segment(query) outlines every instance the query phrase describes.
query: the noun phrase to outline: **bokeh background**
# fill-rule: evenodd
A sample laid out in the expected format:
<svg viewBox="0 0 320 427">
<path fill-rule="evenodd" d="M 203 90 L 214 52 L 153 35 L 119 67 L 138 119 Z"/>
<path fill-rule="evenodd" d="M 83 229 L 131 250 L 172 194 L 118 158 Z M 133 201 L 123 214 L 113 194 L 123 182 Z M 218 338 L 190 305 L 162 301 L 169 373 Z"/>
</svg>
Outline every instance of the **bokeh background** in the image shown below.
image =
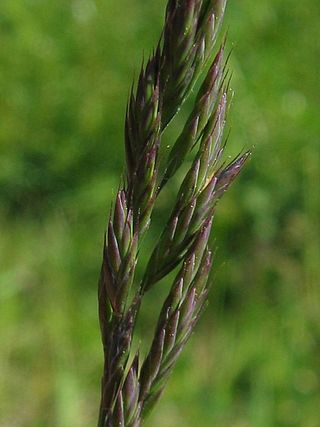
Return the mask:
<svg viewBox="0 0 320 427">
<path fill-rule="evenodd" d="M 0 228 L 0 306 L 1 349 L 0 354 L 0 425 L 4 427 L 87 427 L 96 425 L 102 357 L 96 310 L 96 285 L 100 266 L 102 241 L 110 204 L 118 185 L 123 166 L 123 124 L 126 100 L 132 79 L 139 69 L 143 53 L 147 54 L 155 44 L 161 29 L 165 0 L 1 0 L 0 21 Z M 210 305 L 179 362 L 163 397 L 145 427 L 318 427 L 320 423 L 320 352 L 319 227 L 320 201 L 319 110 L 320 4 L 315 0 L 242 0 L 238 2 L 229 1 L 226 20 L 232 57 L 234 100 L 230 119 L 231 133 L 228 154 L 233 155 L 243 148 L 255 146 L 253 157 L 240 178 L 221 202 L 216 219 L 212 244 L 217 250 Z M 182 175 L 178 175 L 160 201 L 152 229 L 145 242 L 145 248 L 152 248 Z M 138 332 L 144 343 L 150 341 L 161 290 L 155 290 L 144 307 Z M 187 104 L 163 143 L 170 145 L 188 110 Z M 145 250 L 139 269 L 147 262 Z"/>
</svg>

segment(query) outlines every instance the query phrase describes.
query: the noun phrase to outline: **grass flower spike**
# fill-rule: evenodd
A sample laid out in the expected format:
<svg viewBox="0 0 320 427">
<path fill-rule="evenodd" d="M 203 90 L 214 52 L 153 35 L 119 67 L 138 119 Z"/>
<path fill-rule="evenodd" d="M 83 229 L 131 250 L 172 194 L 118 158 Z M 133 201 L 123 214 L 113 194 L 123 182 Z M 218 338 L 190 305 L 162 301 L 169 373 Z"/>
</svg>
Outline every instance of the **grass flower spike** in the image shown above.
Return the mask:
<svg viewBox="0 0 320 427">
<path fill-rule="evenodd" d="M 168 0 L 163 31 L 157 48 L 142 68 L 137 83 L 133 86 L 128 100 L 125 125 L 126 170 L 109 219 L 105 240 L 99 286 L 99 316 L 105 360 L 101 386 L 101 400 L 98 427 L 139 427 L 160 396 L 179 356 L 199 319 L 207 300 L 209 288 L 208 278 L 212 263 L 212 256 L 208 244 L 217 203 L 241 170 L 249 156 L 249 151 L 226 165 L 222 161 L 225 144 L 224 132 L 229 102 L 229 86 L 224 55 L 225 43 L 216 48 L 227 0 Z M 143 236 L 151 225 L 152 214 L 159 193 L 182 165 L 191 152 L 194 159 L 182 182 L 165 227 L 151 255 L 141 282 L 136 282 L 135 271 Z M 135 326 L 144 295 L 176 268 L 178 272 L 160 312 L 150 351 L 144 356 L 132 353 L 131 347 Z M 172 142 L 171 151 L 160 167 L 159 151 L 163 134 L 191 92 L 208 63 L 209 68 L 197 95 L 191 112 L 177 140 Z"/>
</svg>

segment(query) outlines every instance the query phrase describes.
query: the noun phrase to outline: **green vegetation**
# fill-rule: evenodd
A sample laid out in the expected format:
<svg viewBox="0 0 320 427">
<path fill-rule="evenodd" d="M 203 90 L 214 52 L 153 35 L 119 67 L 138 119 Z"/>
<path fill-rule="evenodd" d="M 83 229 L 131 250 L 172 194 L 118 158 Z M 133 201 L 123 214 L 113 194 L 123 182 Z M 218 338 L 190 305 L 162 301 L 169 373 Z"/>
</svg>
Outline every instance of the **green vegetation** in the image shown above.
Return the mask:
<svg viewBox="0 0 320 427">
<path fill-rule="evenodd" d="M 132 77 L 139 72 L 142 51 L 147 55 L 156 42 L 161 26 L 165 1 L 123 0 L 24 1 L 2 0 L 0 16 L 0 120 L 0 260 L 0 318 L 1 340 L 0 363 L 0 425 L 6 427 L 86 427 L 96 424 L 102 358 L 97 313 L 97 280 L 100 268 L 102 240 L 111 201 L 117 192 L 124 157 L 123 132 L 125 105 Z M 319 288 L 320 140 L 318 73 L 320 32 L 318 22 L 320 6 L 316 1 L 245 0 L 229 4 L 226 19 L 229 31 L 229 47 L 235 43 L 231 61 L 235 96 L 230 119 L 232 127 L 229 147 L 234 155 L 244 147 L 256 146 L 253 158 L 219 207 L 212 244 L 217 244 L 210 305 L 181 358 L 165 393 L 146 425 L 164 427 L 318 427 L 320 398 L 320 292 Z M 182 176 L 178 172 L 160 198 L 154 231 L 146 236 L 143 258 L 152 248 Z M 144 321 L 139 324 L 140 335 L 151 340 L 155 322 L 155 308 L 165 291 L 158 286 L 150 291 L 142 312 Z M 183 126 L 187 108 L 176 118 Z M 169 128 L 168 145 L 176 130 Z"/>
</svg>

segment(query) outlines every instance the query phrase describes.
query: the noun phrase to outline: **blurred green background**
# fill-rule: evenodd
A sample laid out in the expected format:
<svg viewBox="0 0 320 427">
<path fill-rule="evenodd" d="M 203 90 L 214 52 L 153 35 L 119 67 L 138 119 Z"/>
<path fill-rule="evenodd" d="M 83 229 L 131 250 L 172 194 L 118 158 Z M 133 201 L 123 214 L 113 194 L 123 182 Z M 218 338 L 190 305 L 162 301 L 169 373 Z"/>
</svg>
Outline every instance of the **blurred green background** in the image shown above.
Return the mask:
<svg viewBox="0 0 320 427">
<path fill-rule="evenodd" d="M 139 69 L 143 53 L 147 54 L 155 44 L 161 29 L 165 0 L 1 0 L 0 21 L 0 227 L 0 306 L 1 349 L 0 354 L 0 425 L 4 427 L 87 427 L 96 425 L 102 357 L 97 318 L 96 287 L 101 259 L 102 240 L 110 204 L 118 185 L 123 166 L 123 125 L 126 99 L 132 79 Z M 229 1 L 225 25 L 229 32 L 229 48 L 234 47 L 231 63 L 235 95 L 230 122 L 232 130 L 228 154 L 233 155 L 245 147 L 255 146 L 253 158 L 219 207 L 212 244 L 217 250 L 210 305 L 179 362 L 163 398 L 145 426 L 163 427 L 319 427 L 320 385 L 320 260 L 319 249 L 320 179 L 319 130 L 320 3 L 315 0 L 296 1 L 292 0 Z M 168 211 L 179 183 L 178 175 L 160 201 L 152 230 L 144 244 L 150 249 L 156 238 L 164 214 Z M 145 342 L 151 337 L 160 290 L 156 290 L 147 300 L 138 332 Z M 169 145 L 174 134 L 181 126 L 186 113 L 182 111 L 163 143 Z"/>
</svg>

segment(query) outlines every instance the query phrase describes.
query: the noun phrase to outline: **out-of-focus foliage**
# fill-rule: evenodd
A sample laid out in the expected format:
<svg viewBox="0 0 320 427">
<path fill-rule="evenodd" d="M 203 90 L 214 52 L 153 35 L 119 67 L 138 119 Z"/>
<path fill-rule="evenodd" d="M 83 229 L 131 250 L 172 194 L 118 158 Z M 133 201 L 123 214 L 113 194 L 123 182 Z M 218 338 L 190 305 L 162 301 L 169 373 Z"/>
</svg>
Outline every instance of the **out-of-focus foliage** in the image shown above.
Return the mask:
<svg viewBox="0 0 320 427">
<path fill-rule="evenodd" d="M 54 2 L 39 0 L 2 0 L 0 15 L 0 224 L 1 228 L 0 251 L 1 346 L 0 357 L 0 425 L 6 427 L 84 427 L 96 425 L 102 358 L 96 309 L 96 287 L 101 259 L 102 237 L 111 200 L 117 189 L 123 163 L 123 127 L 126 99 L 133 76 L 138 72 L 143 52 L 147 55 L 156 41 L 161 28 L 165 0 L 58 0 Z M 245 147 L 255 146 L 253 159 L 219 207 L 212 244 L 218 247 L 210 306 L 183 356 L 164 396 L 146 426 L 253 427 L 317 427 L 319 423 L 320 387 L 320 289 L 319 219 L 320 213 L 320 138 L 318 69 L 320 56 L 319 5 L 317 1 L 244 0 L 229 3 L 226 19 L 229 45 L 235 44 L 230 65 L 234 75 L 232 85 L 236 93 L 230 118 L 231 132 L 229 151 L 232 155 Z M 180 180 L 180 174 L 160 199 L 153 229 L 145 241 L 145 259 L 157 236 L 169 203 Z M 159 298 L 165 290 L 158 288 L 153 291 L 144 307 L 139 333 L 151 337 Z M 170 128 L 164 144 L 170 144 L 177 130 Z"/>
</svg>

